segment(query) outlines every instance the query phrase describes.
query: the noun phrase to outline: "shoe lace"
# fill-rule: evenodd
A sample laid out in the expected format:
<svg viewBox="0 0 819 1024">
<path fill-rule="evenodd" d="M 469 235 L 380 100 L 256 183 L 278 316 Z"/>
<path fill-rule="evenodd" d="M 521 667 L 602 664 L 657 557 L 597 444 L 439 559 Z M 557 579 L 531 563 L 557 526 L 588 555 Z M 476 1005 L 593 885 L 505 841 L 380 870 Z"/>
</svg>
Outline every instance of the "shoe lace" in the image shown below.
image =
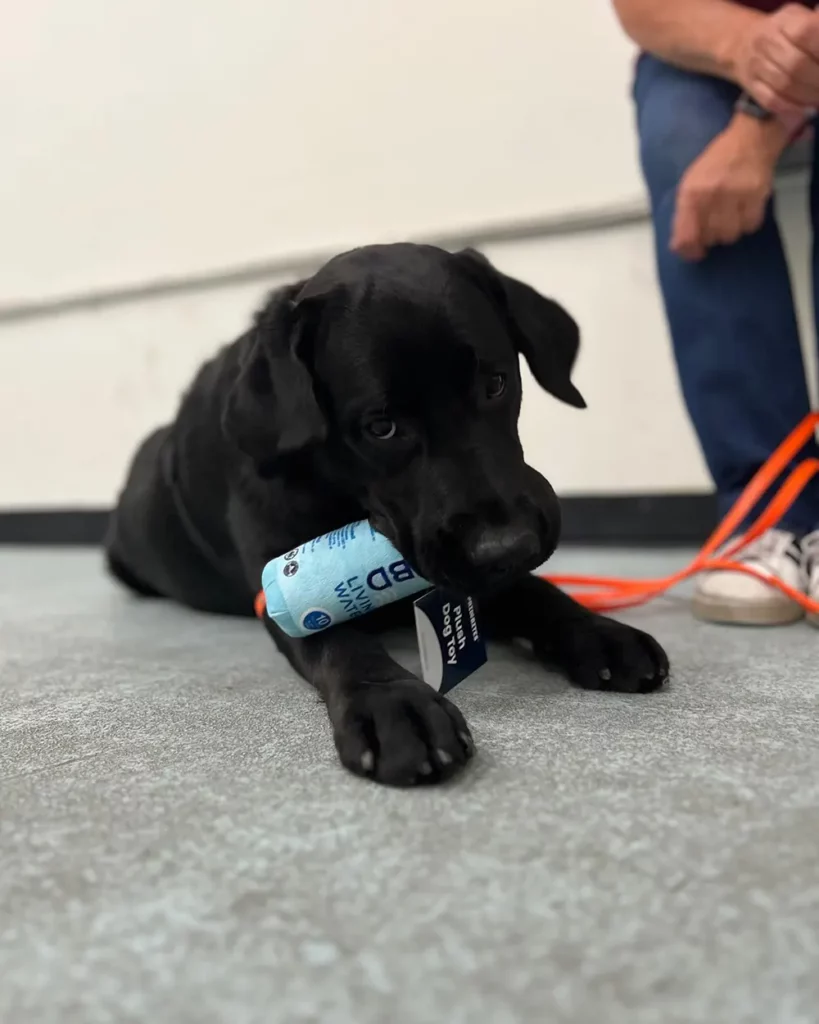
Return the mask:
<svg viewBox="0 0 819 1024">
<path fill-rule="evenodd" d="M 816 530 L 811 533 L 803 537 L 800 544 L 804 559 L 807 566 L 812 566 L 819 561 L 819 530 Z"/>
<path fill-rule="evenodd" d="M 741 548 L 737 554 L 737 558 L 743 561 L 753 560 L 765 563 L 778 559 L 785 554 L 789 547 L 796 544 L 794 535 L 786 531 L 771 529 Z M 816 547 L 816 553 L 819 557 L 819 530 L 814 536 Z"/>
</svg>

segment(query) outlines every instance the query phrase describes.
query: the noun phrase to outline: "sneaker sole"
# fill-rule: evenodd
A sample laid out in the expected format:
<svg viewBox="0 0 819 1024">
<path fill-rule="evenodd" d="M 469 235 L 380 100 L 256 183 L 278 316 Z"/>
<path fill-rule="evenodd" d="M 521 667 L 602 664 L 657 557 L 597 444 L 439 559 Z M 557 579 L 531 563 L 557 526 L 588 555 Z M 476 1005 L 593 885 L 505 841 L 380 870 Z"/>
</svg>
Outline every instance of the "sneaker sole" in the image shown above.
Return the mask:
<svg viewBox="0 0 819 1024">
<path fill-rule="evenodd" d="M 796 603 L 779 601 L 767 603 L 756 602 L 744 604 L 736 601 L 731 602 L 698 594 L 692 599 L 692 613 L 699 620 L 713 623 L 754 626 L 780 626 L 796 623 L 804 617 L 804 610 Z M 819 616 L 814 616 L 812 624 L 819 628 Z"/>
</svg>

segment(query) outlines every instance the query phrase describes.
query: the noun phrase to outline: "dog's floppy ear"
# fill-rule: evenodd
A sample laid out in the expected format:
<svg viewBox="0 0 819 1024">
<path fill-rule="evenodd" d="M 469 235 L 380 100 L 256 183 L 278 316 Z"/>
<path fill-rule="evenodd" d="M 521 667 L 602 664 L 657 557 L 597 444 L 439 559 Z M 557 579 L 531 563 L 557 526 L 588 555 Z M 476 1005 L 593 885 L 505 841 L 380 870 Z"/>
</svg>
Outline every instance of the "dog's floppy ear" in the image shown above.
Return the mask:
<svg viewBox="0 0 819 1024">
<path fill-rule="evenodd" d="M 303 340 L 292 301 L 284 298 L 273 302 L 257 316 L 255 325 L 241 341 L 238 373 L 225 402 L 222 419 L 223 429 L 227 437 L 255 461 L 266 462 L 318 443 L 326 437 L 327 429 L 325 420 L 315 396 L 311 374 L 303 358 Z"/>
<path fill-rule="evenodd" d="M 497 302 L 502 306 L 513 333 L 518 350 L 525 358 L 537 382 L 553 396 L 576 408 L 586 408 L 585 400 L 570 379 L 578 351 L 580 338 L 578 324 L 558 303 L 543 296 L 529 286 L 496 270 L 484 255 L 472 249 L 464 249 L 456 256 L 482 280 Z"/>
</svg>

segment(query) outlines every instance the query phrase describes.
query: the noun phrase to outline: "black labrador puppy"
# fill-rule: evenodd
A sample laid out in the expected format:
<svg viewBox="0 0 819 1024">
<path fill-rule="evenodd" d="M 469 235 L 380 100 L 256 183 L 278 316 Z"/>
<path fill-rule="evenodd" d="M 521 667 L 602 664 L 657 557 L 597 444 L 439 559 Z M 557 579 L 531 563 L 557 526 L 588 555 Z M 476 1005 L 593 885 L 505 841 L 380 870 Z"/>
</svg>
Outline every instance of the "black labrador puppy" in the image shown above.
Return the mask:
<svg viewBox="0 0 819 1024">
<path fill-rule="evenodd" d="M 660 687 L 669 673 L 666 654 L 651 636 L 582 608 L 557 588 L 529 574 L 553 553 L 560 531 L 559 505 L 549 483 L 525 463 L 517 430 L 521 399 L 520 354 L 544 390 L 577 408 L 585 405 L 570 377 L 580 341 L 576 323 L 558 304 L 499 271 L 472 249 L 454 254 L 429 246 L 400 244 L 360 248 L 333 259 L 313 277 L 274 292 L 248 332 L 202 367 L 182 402 L 176 420 L 148 437 L 137 452 L 111 523 L 106 545 L 109 567 L 118 578 L 141 594 L 167 597 L 208 612 L 251 615 L 264 563 L 308 540 L 366 517 L 427 580 L 479 599 L 485 631 L 496 638 L 529 640 L 536 656 L 584 688 L 645 693 Z M 304 639 L 290 638 L 265 617 L 265 628 L 296 670 L 315 686 L 327 706 L 341 763 L 352 771 L 385 783 L 402 785 L 446 779 L 474 752 L 469 730 L 457 707 L 390 658 L 376 634 L 409 610 L 404 602 Z"/>
</svg>

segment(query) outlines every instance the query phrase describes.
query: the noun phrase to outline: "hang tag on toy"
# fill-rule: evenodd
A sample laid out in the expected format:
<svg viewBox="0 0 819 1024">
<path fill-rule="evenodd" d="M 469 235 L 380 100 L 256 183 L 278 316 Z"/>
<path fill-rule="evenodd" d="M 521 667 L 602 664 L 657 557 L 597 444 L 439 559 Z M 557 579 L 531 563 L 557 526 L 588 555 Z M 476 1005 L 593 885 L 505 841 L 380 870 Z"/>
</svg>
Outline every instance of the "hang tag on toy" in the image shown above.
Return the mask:
<svg viewBox="0 0 819 1024">
<path fill-rule="evenodd" d="M 414 602 L 416 629 L 424 681 L 441 693 L 445 694 L 487 662 L 486 646 L 481 634 L 476 605 L 472 598 L 461 599 L 439 588 L 425 594 Z"/>
</svg>

